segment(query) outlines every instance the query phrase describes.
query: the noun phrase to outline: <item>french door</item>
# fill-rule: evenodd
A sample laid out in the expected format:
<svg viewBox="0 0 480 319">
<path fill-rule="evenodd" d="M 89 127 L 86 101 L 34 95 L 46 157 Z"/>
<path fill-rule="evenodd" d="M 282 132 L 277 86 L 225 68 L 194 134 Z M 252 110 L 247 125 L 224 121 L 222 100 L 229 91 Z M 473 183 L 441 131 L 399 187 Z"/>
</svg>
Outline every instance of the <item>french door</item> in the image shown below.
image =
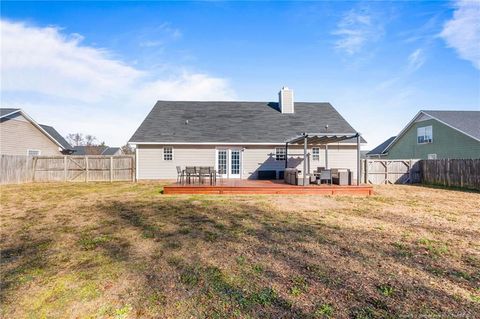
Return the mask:
<svg viewBox="0 0 480 319">
<path fill-rule="evenodd" d="M 220 148 L 216 150 L 216 169 L 219 175 L 224 178 L 241 178 L 242 162 L 241 157 L 242 153 L 240 149 L 230 148 Z"/>
</svg>

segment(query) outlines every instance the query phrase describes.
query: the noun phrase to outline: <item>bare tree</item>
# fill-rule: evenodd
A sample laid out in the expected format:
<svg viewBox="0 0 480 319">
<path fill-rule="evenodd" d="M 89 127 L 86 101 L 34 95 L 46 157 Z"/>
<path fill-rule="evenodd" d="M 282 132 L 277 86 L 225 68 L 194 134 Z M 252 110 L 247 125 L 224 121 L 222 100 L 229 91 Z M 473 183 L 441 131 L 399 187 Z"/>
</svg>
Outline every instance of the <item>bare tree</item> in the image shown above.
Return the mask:
<svg viewBox="0 0 480 319">
<path fill-rule="evenodd" d="M 67 141 L 73 146 L 85 146 L 85 153 L 89 155 L 100 155 L 104 151 L 107 146 L 105 142 L 97 143 L 97 138 L 89 133 L 85 135 L 81 133 L 71 133 L 66 136 Z"/>
<path fill-rule="evenodd" d="M 135 152 L 133 148 L 127 143 L 128 144 L 123 145 L 121 148 L 122 154 L 129 155 L 134 154 Z"/>
<path fill-rule="evenodd" d="M 82 133 L 71 133 L 66 136 L 66 139 L 69 143 L 70 144 L 75 147 L 75 146 L 79 146 L 84 145 L 85 141 L 85 140 Z"/>
<path fill-rule="evenodd" d="M 98 144 L 96 144 L 97 138 L 95 136 L 88 134 L 89 135 L 85 135 L 85 146 L 94 146 Z"/>
</svg>

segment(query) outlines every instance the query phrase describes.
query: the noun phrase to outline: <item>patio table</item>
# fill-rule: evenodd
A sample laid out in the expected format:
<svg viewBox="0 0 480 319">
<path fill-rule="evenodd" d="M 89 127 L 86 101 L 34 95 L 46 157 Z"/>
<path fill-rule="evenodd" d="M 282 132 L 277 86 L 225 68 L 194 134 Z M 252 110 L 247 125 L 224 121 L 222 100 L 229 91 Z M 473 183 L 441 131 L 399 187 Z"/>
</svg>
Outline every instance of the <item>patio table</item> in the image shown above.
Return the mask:
<svg viewBox="0 0 480 319">
<path fill-rule="evenodd" d="M 198 178 L 199 184 L 203 183 L 204 179 L 202 178 L 208 176 L 210 185 L 214 185 L 216 182 L 217 171 L 212 167 L 189 166 L 188 166 L 186 166 L 185 171 L 184 169 L 186 178 L 185 179 L 186 183 L 190 184 L 195 183 L 195 178 Z"/>
</svg>

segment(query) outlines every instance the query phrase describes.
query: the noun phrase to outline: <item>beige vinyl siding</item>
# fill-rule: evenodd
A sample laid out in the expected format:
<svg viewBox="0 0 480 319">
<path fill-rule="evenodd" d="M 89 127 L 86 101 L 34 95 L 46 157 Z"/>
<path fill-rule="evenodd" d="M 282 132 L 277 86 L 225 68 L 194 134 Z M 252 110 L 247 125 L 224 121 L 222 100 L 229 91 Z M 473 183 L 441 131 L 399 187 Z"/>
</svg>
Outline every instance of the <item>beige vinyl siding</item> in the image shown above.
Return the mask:
<svg viewBox="0 0 480 319">
<path fill-rule="evenodd" d="M 167 161 L 163 160 L 163 145 L 138 145 L 137 155 L 138 167 L 138 179 L 172 179 L 176 178 L 176 166 L 180 166 L 183 168 L 186 166 L 215 166 L 216 148 L 238 148 L 243 149 L 241 156 L 242 167 L 241 174 L 241 178 L 246 179 L 256 179 L 258 170 L 268 170 L 283 171 L 285 167 L 285 161 L 275 161 L 275 147 L 282 147 L 281 145 L 261 146 L 250 145 L 244 146 L 219 146 L 211 145 L 207 146 L 193 145 L 165 145 L 173 147 L 173 161 Z M 330 168 L 350 168 L 356 175 L 356 146 L 352 145 L 331 144 L 328 151 Z M 296 166 L 298 169 L 303 170 L 303 146 L 290 146 L 288 151 L 289 157 L 289 167 Z M 310 161 L 311 172 L 319 166 L 325 166 L 325 148 L 322 144 L 320 147 L 320 161 Z M 308 148 L 309 158 L 311 158 L 311 148 Z"/>
<path fill-rule="evenodd" d="M 137 156 L 138 164 L 138 179 L 175 179 L 177 175 L 176 166 L 181 166 L 183 169 L 186 166 L 215 166 L 215 147 L 211 146 L 175 145 L 165 145 L 173 147 L 173 160 L 169 161 L 165 161 L 163 158 L 163 146 L 155 145 L 138 145 Z"/>
<path fill-rule="evenodd" d="M 243 164 L 243 174 L 242 178 L 247 179 L 256 179 L 257 177 L 258 170 L 284 170 L 285 165 L 285 161 L 276 161 L 275 156 L 276 155 L 275 148 L 278 147 L 282 147 L 281 145 L 277 146 L 272 145 L 271 147 L 267 146 L 247 146 L 243 152 L 243 156 L 242 160 Z"/>
<path fill-rule="evenodd" d="M 356 179 L 357 165 L 357 149 L 355 145 L 337 145 L 333 144 L 328 146 L 328 163 L 329 168 L 347 168 L 353 171 L 353 178 Z"/>
<path fill-rule="evenodd" d="M 41 131 L 21 115 L 11 119 L 2 119 L 0 126 L 0 154 L 15 155 L 27 155 L 27 149 L 40 150 L 41 155 L 61 155 L 58 145 L 49 138 Z"/>
</svg>

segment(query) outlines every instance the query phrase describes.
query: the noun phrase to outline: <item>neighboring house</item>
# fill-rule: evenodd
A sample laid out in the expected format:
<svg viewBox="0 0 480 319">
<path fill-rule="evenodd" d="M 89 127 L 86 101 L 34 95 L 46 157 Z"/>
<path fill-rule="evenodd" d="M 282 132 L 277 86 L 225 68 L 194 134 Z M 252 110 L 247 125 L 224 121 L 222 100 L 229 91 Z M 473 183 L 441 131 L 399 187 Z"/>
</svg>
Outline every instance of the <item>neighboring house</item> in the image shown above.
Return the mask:
<svg viewBox="0 0 480 319">
<path fill-rule="evenodd" d="M 380 158 L 384 156 L 384 152 L 386 149 L 396 137 L 397 136 L 392 136 L 370 151 L 365 154 L 365 157 L 368 158 Z"/>
<path fill-rule="evenodd" d="M 73 155 L 96 155 L 113 156 L 122 155 L 121 148 L 117 147 L 99 146 L 75 146 Z"/>
<path fill-rule="evenodd" d="M 257 179 L 259 171 L 275 171 L 278 177 L 285 168 L 285 141 L 304 132 L 324 132 L 328 126 L 328 132 L 357 133 L 330 103 L 314 103 L 294 102 L 292 91 L 284 87 L 279 94 L 279 102 L 238 102 L 158 101 L 129 141 L 130 144 L 136 145 L 137 179 L 171 179 L 177 176 L 176 166 L 209 166 L 214 167 L 221 176 L 228 178 Z M 356 173 L 357 157 L 357 139 L 328 144 L 328 167 L 333 168 L 349 168 Z M 325 145 L 309 145 L 309 166 L 313 169 L 320 166 L 325 166 Z M 303 146 L 288 146 L 288 167 L 302 167 L 303 159 Z"/>
<path fill-rule="evenodd" d="M 0 154 L 5 155 L 28 155 L 32 156 L 37 155 L 65 155 L 72 153 L 72 147 L 53 127 L 45 125 L 39 124 L 21 109 L 11 108 L 0 108 Z"/>
<path fill-rule="evenodd" d="M 366 155 L 370 158 L 405 159 L 440 159 L 444 158 L 459 159 L 480 158 L 480 111 L 435 111 L 421 110 L 398 135 L 390 138 L 378 146 Z"/>
</svg>

